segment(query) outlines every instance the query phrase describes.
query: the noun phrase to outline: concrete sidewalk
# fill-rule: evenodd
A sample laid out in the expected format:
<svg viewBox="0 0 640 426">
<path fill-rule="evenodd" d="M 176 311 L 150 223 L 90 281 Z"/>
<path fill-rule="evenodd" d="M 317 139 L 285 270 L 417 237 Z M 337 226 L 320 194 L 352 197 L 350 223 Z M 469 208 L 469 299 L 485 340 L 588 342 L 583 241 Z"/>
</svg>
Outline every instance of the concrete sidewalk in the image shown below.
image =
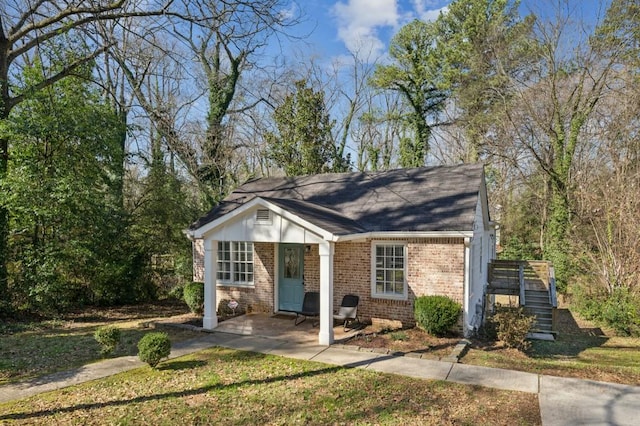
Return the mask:
<svg viewBox="0 0 640 426">
<path fill-rule="evenodd" d="M 315 361 L 348 367 L 365 368 L 377 371 L 425 379 L 442 380 L 465 384 L 538 394 L 543 425 L 636 425 L 640 416 L 640 387 L 547 376 L 515 371 L 447 362 L 366 352 L 339 345 L 329 347 L 306 343 L 297 343 L 274 338 L 215 332 L 206 334 L 202 337 L 174 345 L 170 358 L 181 356 L 214 346 Z M 122 357 L 89 364 L 80 368 L 17 384 L 0 387 L 0 402 L 18 399 L 104 377 L 146 365 L 134 357 Z"/>
</svg>

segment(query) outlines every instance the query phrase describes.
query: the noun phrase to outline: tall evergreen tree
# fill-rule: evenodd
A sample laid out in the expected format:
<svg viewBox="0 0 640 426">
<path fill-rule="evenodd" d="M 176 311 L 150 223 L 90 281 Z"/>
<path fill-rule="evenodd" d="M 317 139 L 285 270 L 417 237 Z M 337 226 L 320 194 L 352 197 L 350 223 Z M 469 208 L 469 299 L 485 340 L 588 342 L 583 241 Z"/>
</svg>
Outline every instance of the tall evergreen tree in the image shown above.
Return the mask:
<svg viewBox="0 0 640 426">
<path fill-rule="evenodd" d="M 415 20 L 401 28 L 391 41 L 389 51 L 393 63 L 389 65 L 378 65 L 370 82 L 376 87 L 399 92 L 406 102 L 409 112 L 403 117 L 413 131 L 413 137 L 402 138 L 400 150 L 400 163 L 402 167 L 418 167 L 424 165 L 429 148 L 429 140 L 431 136 L 433 123 L 442 109 L 448 94 L 442 72 L 442 56 L 436 51 L 437 27 L 432 23 Z"/>
<path fill-rule="evenodd" d="M 332 171 L 337 172 L 347 171 L 349 167 L 349 159 L 340 157 L 332 136 L 332 128 L 334 124 L 326 110 L 323 93 L 314 91 L 304 79 L 295 83 L 295 92 L 287 96 L 284 101 L 274 112 L 274 120 L 277 127 L 277 133 L 267 134 L 268 150 L 267 154 L 276 165 L 284 170 L 287 176 L 293 176 L 323 173 Z"/>
</svg>

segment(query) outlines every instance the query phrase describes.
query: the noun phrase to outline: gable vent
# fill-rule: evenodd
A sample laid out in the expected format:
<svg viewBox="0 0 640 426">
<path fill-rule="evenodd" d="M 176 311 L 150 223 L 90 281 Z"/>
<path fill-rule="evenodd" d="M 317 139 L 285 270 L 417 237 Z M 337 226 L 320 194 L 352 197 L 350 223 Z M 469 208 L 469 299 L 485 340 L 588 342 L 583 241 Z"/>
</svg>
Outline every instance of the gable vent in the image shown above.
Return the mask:
<svg viewBox="0 0 640 426">
<path fill-rule="evenodd" d="M 258 209 L 256 213 L 256 221 L 265 223 L 266 222 L 270 222 L 271 220 L 270 210 L 266 209 Z"/>
</svg>

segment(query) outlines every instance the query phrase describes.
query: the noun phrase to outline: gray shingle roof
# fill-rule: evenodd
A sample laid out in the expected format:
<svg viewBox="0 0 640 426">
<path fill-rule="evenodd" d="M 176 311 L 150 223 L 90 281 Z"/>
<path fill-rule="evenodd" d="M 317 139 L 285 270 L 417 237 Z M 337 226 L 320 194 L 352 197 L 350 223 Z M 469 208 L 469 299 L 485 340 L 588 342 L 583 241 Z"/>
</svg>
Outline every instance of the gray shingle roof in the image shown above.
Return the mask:
<svg viewBox="0 0 640 426">
<path fill-rule="evenodd" d="M 466 231 L 473 230 L 475 210 L 484 177 L 482 164 L 467 164 L 456 166 L 443 166 L 393 170 L 381 172 L 364 172 L 314 175 L 297 177 L 265 178 L 250 181 L 241 186 L 205 215 L 192 224 L 190 229 L 197 229 L 227 214 L 258 196 L 336 235 L 344 235 L 368 232 L 399 231 Z"/>
</svg>

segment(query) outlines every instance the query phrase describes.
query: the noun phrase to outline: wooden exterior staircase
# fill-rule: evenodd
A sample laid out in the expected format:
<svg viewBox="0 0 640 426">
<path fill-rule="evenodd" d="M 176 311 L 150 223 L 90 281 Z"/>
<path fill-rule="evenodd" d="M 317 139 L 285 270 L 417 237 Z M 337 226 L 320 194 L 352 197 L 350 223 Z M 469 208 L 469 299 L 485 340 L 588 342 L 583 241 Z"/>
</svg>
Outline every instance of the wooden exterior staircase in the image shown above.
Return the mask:
<svg viewBox="0 0 640 426">
<path fill-rule="evenodd" d="M 556 334 L 555 319 L 557 304 L 554 271 L 550 262 L 543 261 L 499 260 L 494 260 L 489 264 L 487 290 L 487 295 L 503 295 L 518 296 L 520 306 L 524 307 L 525 312 L 535 317 L 535 321 L 530 332 L 548 335 Z"/>
</svg>

